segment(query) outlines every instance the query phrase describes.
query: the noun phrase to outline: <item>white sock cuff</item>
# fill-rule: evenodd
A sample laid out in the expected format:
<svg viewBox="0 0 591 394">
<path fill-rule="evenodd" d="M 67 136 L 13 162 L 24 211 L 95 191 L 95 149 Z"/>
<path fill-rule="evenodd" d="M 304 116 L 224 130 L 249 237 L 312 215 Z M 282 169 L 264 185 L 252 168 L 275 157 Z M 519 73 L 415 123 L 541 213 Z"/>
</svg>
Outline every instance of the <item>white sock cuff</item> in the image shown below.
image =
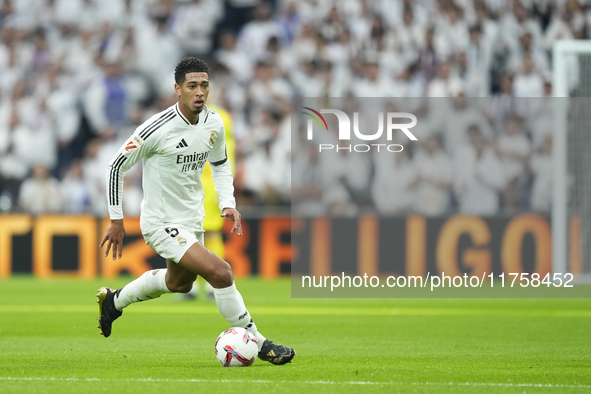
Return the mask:
<svg viewBox="0 0 591 394">
<path fill-rule="evenodd" d="M 151 288 L 160 290 L 164 292 L 171 292 L 166 285 L 166 281 L 165 280 L 167 269 L 160 269 L 154 274 L 153 271 L 149 271 L 145 274 L 147 275 L 146 282 Z"/>
<path fill-rule="evenodd" d="M 237 290 L 236 289 L 235 283 L 232 284 L 232 285 L 226 288 L 218 289 L 214 288 L 213 291 L 216 298 L 221 300 L 233 298 Z"/>
<path fill-rule="evenodd" d="M 166 277 L 167 269 L 161 269 L 158 273 L 157 277 L 158 276 L 160 280 L 160 284 L 161 288 L 167 291 L 170 291 L 167 286 L 166 283 Z"/>
<path fill-rule="evenodd" d="M 259 352 L 261 350 L 264 343 L 266 339 L 261 333 L 257 331 L 254 335 L 257 340 L 258 348 Z"/>
</svg>

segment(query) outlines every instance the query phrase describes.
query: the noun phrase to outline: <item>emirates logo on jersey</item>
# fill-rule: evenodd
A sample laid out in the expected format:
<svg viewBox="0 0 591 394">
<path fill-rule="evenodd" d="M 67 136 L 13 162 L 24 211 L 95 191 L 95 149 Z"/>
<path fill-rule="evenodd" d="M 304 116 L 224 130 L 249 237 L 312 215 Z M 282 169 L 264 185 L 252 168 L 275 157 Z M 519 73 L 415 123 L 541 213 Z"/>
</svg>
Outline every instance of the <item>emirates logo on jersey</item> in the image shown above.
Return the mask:
<svg viewBox="0 0 591 394">
<path fill-rule="evenodd" d="M 188 155 L 177 155 L 176 164 L 182 164 L 181 172 L 185 172 L 197 170 L 202 169 L 204 165 L 207 160 L 209 153 L 209 151 L 205 152 L 199 153 L 196 152 Z"/>
<path fill-rule="evenodd" d="M 212 132 L 210 135 L 209 144 L 210 148 L 211 146 L 212 148 L 215 141 L 215 137 L 216 139 L 215 133 Z"/>
</svg>

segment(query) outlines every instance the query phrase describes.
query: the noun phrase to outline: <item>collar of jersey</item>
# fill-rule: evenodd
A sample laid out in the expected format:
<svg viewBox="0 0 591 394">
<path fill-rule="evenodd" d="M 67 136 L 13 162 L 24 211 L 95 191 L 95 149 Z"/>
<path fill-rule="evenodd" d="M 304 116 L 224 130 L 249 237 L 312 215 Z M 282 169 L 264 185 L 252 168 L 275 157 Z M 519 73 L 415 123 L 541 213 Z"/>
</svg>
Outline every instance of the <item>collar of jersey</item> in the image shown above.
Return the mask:
<svg viewBox="0 0 591 394">
<path fill-rule="evenodd" d="M 191 126 L 195 126 L 198 125 L 200 120 L 201 120 L 202 116 L 206 116 L 208 110 L 209 110 L 207 106 L 204 103 L 204 109 L 199 115 L 199 116 L 198 120 L 196 124 L 191 124 L 188 120 L 183 114 L 180 110 L 180 109 L 177 102 L 174 106 L 175 106 L 175 109 L 178 114 L 187 124 Z"/>
</svg>

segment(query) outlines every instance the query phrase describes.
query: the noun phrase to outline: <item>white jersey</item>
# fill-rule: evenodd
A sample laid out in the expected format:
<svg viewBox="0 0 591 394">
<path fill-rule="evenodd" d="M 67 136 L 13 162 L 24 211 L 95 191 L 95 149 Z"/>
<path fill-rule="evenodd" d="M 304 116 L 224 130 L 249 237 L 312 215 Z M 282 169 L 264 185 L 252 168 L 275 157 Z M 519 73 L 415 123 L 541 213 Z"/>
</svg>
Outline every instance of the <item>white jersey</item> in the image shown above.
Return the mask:
<svg viewBox="0 0 591 394">
<path fill-rule="evenodd" d="M 205 215 L 203 205 L 204 194 L 201 177 L 204 165 L 208 160 L 212 166 L 212 173 L 216 191 L 220 199 L 220 209 L 230 207 L 235 209 L 233 178 L 226 150 L 224 125 L 220 115 L 206 106 L 199 116 L 197 124 L 191 125 L 176 104 L 166 110 L 153 116 L 137 128 L 112 159 L 107 169 L 107 194 L 110 219 L 123 219 L 122 205 L 123 179 L 125 172 L 141 159 L 143 160 L 143 184 L 144 196 L 141 206 L 141 228 L 145 234 L 154 224 L 169 223 L 192 225 L 203 221 Z"/>
</svg>

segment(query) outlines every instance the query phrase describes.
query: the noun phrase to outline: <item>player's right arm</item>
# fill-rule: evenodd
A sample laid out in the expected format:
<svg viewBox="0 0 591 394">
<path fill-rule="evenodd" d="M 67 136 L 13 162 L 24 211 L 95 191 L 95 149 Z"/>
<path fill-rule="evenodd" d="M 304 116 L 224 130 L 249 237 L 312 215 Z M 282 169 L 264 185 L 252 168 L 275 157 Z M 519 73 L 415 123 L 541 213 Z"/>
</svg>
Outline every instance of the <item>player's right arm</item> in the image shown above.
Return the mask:
<svg viewBox="0 0 591 394">
<path fill-rule="evenodd" d="M 111 222 L 100 244 L 101 249 L 106 242 L 107 246 L 105 253 L 105 257 L 107 257 L 112 246 L 112 251 L 113 261 L 117 257 L 122 258 L 122 242 L 125 235 L 123 220 L 122 198 L 123 194 L 123 181 L 125 173 L 135 164 L 141 159 L 148 156 L 152 150 L 156 136 L 149 134 L 149 125 L 147 121 L 148 126 L 141 125 L 128 140 L 127 139 L 111 160 L 107 168 L 106 179 L 107 183 L 106 187 L 107 191 L 108 209 Z"/>
</svg>

